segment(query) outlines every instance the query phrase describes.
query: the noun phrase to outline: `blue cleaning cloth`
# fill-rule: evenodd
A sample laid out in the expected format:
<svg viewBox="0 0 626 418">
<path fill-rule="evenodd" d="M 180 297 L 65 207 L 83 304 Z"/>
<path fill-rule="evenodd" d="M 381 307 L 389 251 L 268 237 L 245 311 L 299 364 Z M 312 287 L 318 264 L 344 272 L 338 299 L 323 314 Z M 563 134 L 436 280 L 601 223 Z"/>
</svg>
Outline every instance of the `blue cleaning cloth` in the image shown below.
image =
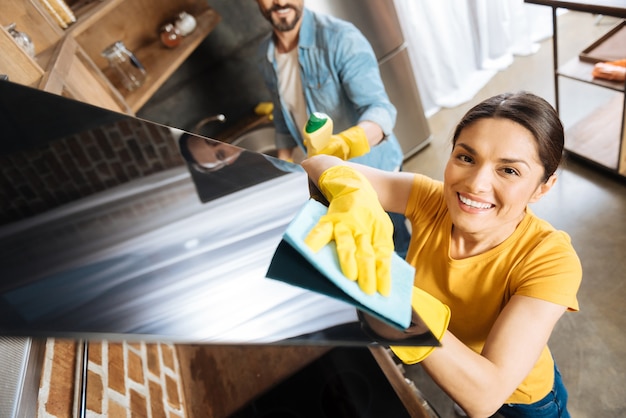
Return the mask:
<svg viewBox="0 0 626 418">
<path fill-rule="evenodd" d="M 304 242 L 305 237 L 327 211 L 327 207 L 314 200 L 310 200 L 303 207 L 289 225 L 283 237 L 299 253 L 331 282 L 357 303 L 353 304 L 363 310 L 400 329 L 405 329 L 409 327 L 411 320 L 411 299 L 415 268 L 393 252 L 391 267 L 392 282 L 390 295 L 386 298 L 377 292 L 370 296 L 361 290 L 356 281 L 352 281 L 344 276 L 341 270 L 334 240 L 322 248 L 318 253 L 314 253 Z"/>
</svg>

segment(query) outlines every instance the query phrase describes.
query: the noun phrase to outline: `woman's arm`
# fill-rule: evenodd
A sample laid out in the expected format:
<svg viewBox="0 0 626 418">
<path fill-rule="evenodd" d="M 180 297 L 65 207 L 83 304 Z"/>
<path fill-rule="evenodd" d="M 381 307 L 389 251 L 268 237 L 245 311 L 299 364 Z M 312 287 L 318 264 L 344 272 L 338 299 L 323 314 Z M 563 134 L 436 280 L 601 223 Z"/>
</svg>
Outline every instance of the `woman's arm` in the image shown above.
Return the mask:
<svg viewBox="0 0 626 418">
<path fill-rule="evenodd" d="M 522 382 L 534 366 L 546 344 L 556 323 L 565 311 L 566 307 L 531 297 L 521 296 L 513 296 L 499 316 L 488 337 L 482 353 L 476 353 L 466 346 L 451 333 L 447 331 L 441 341 L 442 346 L 434 350 L 421 364 L 434 381 L 441 387 L 471 416 L 492 416 Z"/>
<path fill-rule="evenodd" d="M 368 180 L 378 195 L 379 201 L 384 209 L 388 211 L 404 214 L 408 201 L 413 182 L 414 174 L 405 172 L 389 172 L 366 166 L 345 161 L 333 156 L 323 155 L 318 155 L 307 159 L 302 162 L 302 166 L 316 185 L 322 173 L 333 166 L 339 165 L 343 165 L 351 167 L 363 174 Z"/>
<path fill-rule="evenodd" d="M 447 330 L 441 340 L 441 345 L 420 363 L 437 384 L 464 409 L 469 416 L 484 417 L 492 416 L 523 381 L 533 368 L 546 344 L 556 323 L 566 310 L 565 306 L 526 296 L 513 296 L 499 316 L 488 337 L 482 352 L 477 354 Z M 403 339 L 424 332 L 423 323 L 414 312 L 412 321 L 415 325 L 403 333 L 370 316 L 365 316 L 367 323 L 374 332 L 387 339 Z"/>
</svg>

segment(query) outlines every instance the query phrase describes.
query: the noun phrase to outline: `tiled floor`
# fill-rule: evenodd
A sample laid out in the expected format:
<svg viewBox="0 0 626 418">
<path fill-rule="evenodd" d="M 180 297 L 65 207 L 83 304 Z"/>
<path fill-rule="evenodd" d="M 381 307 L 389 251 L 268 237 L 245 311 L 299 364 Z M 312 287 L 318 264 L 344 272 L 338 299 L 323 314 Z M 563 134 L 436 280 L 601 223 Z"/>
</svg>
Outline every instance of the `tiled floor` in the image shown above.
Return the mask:
<svg viewBox="0 0 626 418">
<path fill-rule="evenodd" d="M 558 228 L 568 232 L 583 264 L 584 278 L 579 294 L 580 312 L 566 314 L 557 325 L 550 341 L 550 346 L 561 371 L 570 396 L 569 409 L 573 418 L 626 417 L 626 266 L 626 181 L 620 181 L 585 165 L 570 160 L 562 169 L 557 185 L 544 199 L 532 208 L 535 212 Z M 510 68 L 497 74 L 492 80 L 471 102 L 453 109 L 444 109 L 429 119 L 433 135 L 432 144 L 405 163 L 405 170 L 421 172 L 440 179 L 449 151 L 449 138 L 454 125 L 466 110 L 480 100 L 503 91 L 528 89 L 554 103 L 551 39 L 543 42 L 538 53 L 525 57 L 518 57 Z M 607 17 L 601 19 L 595 16 L 571 12 L 559 17 L 560 61 L 572 57 L 610 29 L 618 21 Z M 451 401 L 428 377 L 418 365 L 405 367 L 408 377 L 412 378 L 442 418 L 455 417 Z M 561 102 L 565 96 L 570 98 L 568 114 L 561 113 L 566 127 L 575 121 L 577 107 L 574 101 L 604 100 L 605 90 L 591 86 L 581 87 L 577 82 L 561 83 Z"/>
</svg>

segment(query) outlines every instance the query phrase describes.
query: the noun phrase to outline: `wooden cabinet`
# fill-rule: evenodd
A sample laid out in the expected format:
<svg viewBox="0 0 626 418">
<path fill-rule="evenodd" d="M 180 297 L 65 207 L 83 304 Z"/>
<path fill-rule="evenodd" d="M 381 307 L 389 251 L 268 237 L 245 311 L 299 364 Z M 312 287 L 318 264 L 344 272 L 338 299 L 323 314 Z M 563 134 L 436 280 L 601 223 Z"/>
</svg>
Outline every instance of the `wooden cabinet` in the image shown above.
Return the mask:
<svg viewBox="0 0 626 418">
<path fill-rule="evenodd" d="M 572 126 L 567 129 L 565 147 L 569 154 L 586 161 L 604 170 L 622 177 L 626 177 L 626 129 L 624 121 L 626 120 L 626 88 L 624 82 L 610 81 L 592 78 L 593 63 L 576 57 L 558 66 L 558 32 L 557 9 L 560 8 L 606 16 L 611 16 L 626 19 L 626 8 L 624 0 L 564 1 L 556 0 L 524 0 L 528 3 L 543 5 L 552 7 L 554 78 L 556 109 L 560 110 L 559 101 L 566 101 L 568 97 L 560 96 L 559 85 L 562 78 L 574 80 L 578 83 L 584 83 L 618 92 L 612 99 L 598 107 Z M 623 22 L 607 34 L 606 38 L 618 34 Z M 615 53 L 626 59 L 626 49 Z"/>
<path fill-rule="evenodd" d="M 134 114 L 157 90 L 214 28 L 221 17 L 203 0 L 84 0 L 73 3 L 69 2 L 77 21 L 65 29 L 61 28 L 37 0 L 4 0 L 0 17 L 0 74 L 7 74 L 11 81 L 55 93 L 119 112 Z M 127 92 L 113 84 L 107 76 L 108 64 L 101 54 L 103 49 L 118 40 L 123 41 L 128 48 L 134 52 L 147 71 L 146 81 L 139 89 Z M 182 10 L 196 17 L 197 27 L 177 47 L 170 49 L 162 45 L 159 39 L 159 29 L 165 22 L 173 21 Z M 22 50 L 5 28 L 11 23 L 15 23 L 17 30 L 27 33 L 35 44 L 35 58 L 31 57 Z"/>
</svg>

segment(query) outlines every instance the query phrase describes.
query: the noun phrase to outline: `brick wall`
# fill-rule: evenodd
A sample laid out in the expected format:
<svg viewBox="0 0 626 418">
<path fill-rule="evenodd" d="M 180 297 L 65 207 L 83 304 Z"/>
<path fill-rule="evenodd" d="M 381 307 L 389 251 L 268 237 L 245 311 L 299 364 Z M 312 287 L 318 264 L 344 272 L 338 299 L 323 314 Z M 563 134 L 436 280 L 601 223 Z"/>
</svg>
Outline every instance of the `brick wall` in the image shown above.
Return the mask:
<svg viewBox="0 0 626 418">
<path fill-rule="evenodd" d="M 36 148 L 7 155 L 0 156 L 0 224 L 22 219 L 126 182 L 170 168 L 184 164 L 176 142 L 168 128 L 131 118 L 46 143 Z"/>
<path fill-rule="evenodd" d="M 130 343 L 90 342 L 88 349 L 88 363 L 86 409 L 86 417 L 116 417 L 181 418 L 186 416 L 180 369 L 174 346 L 166 343 Z M 38 398 L 38 418 L 59 418 L 72 417 L 77 409 L 79 383 L 77 362 L 79 343 L 74 341 L 48 339 Z"/>
</svg>

